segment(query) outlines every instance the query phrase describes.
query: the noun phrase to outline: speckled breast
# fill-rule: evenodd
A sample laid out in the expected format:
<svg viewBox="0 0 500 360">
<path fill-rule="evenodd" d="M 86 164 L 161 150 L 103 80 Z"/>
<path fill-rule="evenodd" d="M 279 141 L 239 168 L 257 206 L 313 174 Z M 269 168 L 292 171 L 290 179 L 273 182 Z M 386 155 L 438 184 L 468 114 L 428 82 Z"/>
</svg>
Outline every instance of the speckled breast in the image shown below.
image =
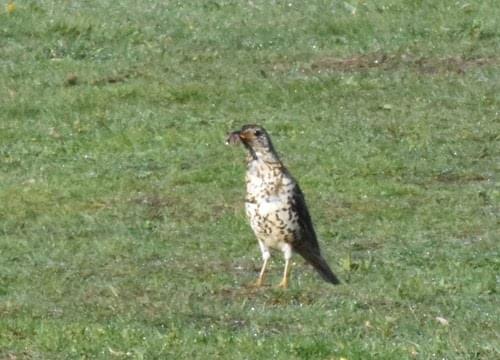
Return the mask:
<svg viewBox="0 0 500 360">
<path fill-rule="evenodd" d="M 266 163 L 262 161 L 254 160 L 249 162 L 246 177 L 247 193 L 245 205 L 246 205 L 246 212 L 253 230 L 257 237 L 271 247 L 279 248 L 282 241 L 291 242 L 294 234 L 298 227 L 298 217 L 293 208 L 293 191 L 295 184 L 293 180 L 287 173 L 283 171 L 281 163 Z"/>
</svg>

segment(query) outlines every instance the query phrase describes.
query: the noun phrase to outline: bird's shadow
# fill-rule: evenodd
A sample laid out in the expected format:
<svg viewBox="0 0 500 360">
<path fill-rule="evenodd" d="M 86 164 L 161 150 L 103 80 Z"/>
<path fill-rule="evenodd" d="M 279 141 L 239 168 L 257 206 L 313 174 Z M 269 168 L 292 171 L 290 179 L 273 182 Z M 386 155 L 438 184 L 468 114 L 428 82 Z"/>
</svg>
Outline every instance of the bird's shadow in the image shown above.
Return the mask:
<svg viewBox="0 0 500 360">
<path fill-rule="evenodd" d="M 278 287 L 272 284 L 266 284 L 258 287 L 251 283 L 237 286 L 227 286 L 219 289 L 216 293 L 223 301 L 240 302 L 243 304 L 250 302 L 254 304 L 260 304 L 266 306 L 298 306 L 311 305 L 315 303 L 318 296 L 317 292 L 310 288 L 291 287 L 286 289 Z"/>
</svg>

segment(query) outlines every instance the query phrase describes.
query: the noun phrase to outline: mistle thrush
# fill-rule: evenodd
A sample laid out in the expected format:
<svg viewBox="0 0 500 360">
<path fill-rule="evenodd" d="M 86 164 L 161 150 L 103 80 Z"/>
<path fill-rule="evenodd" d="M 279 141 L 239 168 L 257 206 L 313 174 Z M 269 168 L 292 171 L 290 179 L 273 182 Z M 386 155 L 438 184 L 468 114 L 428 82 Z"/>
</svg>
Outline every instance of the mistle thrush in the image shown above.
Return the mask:
<svg viewBox="0 0 500 360">
<path fill-rule="evenodd" d="M 247 161 L 245 210 L 251 226 L 257 238 L 263 258 L 263 264 L 255 286 L 263 285 L 266 267 L 271 254 L 270 249 L 280 250 L 284 253 L 285 263 L 284 274 L 279 286 L 284 288 L 288 287 L 290 271 L 290 260 L 293 252 L 297 252 L 318 271 L 324 280 L 332 284 L 340 283 L 321 254 L 315 231 L 306 205 L 304 196 L 298 184 L 280 160 L 265 129 L 257 125 L 244 125 L 241 130 L 231 132 L 226 140 L 228 144 L 242 143 L 248 151 Z"/>
</svg>

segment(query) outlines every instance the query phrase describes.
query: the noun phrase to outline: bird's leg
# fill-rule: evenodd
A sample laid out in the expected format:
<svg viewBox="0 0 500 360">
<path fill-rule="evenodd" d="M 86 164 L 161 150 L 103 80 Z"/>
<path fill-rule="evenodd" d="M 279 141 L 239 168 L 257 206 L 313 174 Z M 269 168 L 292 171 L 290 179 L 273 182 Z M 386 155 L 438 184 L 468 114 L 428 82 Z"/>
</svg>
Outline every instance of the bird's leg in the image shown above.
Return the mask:
<svg viewBox="0 0 500 360">
<path fill-rule="evenodd" d="M 283 248 L 283 250 L 285 258 L 285 265 L 283 277 L 282 281 L 279 283 L 278 287 L 283 288 L 288 288 L 289 279 L 291 267 L 290 261 L 292 253 L 291 245 L 287 244 Z"/>
<path fill-rule="evenodd" d="M 263 263 L 259 276 L 257 280 L 254 285 L 256 287 L 260 287 L 263 285 L 265 276 L 265 272 L 267 264 L 268 261 L 270 257 L 270 253 L 268 248 L 267 247 L 263 242 L 259 240 L 259 245 L 262 253 Z"/>
<path fill-rule="evenodd" d="M 290 261 L 291 260 L 287 259 L 285 261 L 285 267 L 284 271 L 283 278 L 281 281 L 278 285 L 278 287 L 286 289 L 288 286 L 290 271 Z"/>
<path fill-rule="evenodd" d="M 263 264 L 258 278 L 254 285 L 256 287 L 260 287 L 263 285 L 265 277 L 265 271 L 269 257 L 265 257 L 263 261 Z"/>
</svg>

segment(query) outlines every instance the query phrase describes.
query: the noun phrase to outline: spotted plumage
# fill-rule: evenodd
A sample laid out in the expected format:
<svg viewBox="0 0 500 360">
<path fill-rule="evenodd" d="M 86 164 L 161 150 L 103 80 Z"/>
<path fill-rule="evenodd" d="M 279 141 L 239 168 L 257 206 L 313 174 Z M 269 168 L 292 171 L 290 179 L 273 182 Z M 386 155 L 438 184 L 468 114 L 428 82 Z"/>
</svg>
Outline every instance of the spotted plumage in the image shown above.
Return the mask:
<svg viewBox="0 0 500 360">
<path fill-rule="evenodd" d="M 242 129 L 229 134 L 227 143 L 233 144 L 242 143 L 248 151 L 247 161 L 245 210 L 252 229 L 258 241 L 263 259 L 263 264 L 256 285 L 261 286 L 264 280 L 266 266 L 271 255 L 270 249 L 282 251 L 285 259 L 285 268 L 280 287 L 288 287 L 290 268 L 290 260 L 293 252 L 297 252 L 315 268 L 325 281 L 335 284 L 340 283 L 322 256 L 316 236 L 303 194 L 298 184 L 284 166 L 279 158 L 265 129 L 257 125 L 244 125 Z"/>
</svg>

